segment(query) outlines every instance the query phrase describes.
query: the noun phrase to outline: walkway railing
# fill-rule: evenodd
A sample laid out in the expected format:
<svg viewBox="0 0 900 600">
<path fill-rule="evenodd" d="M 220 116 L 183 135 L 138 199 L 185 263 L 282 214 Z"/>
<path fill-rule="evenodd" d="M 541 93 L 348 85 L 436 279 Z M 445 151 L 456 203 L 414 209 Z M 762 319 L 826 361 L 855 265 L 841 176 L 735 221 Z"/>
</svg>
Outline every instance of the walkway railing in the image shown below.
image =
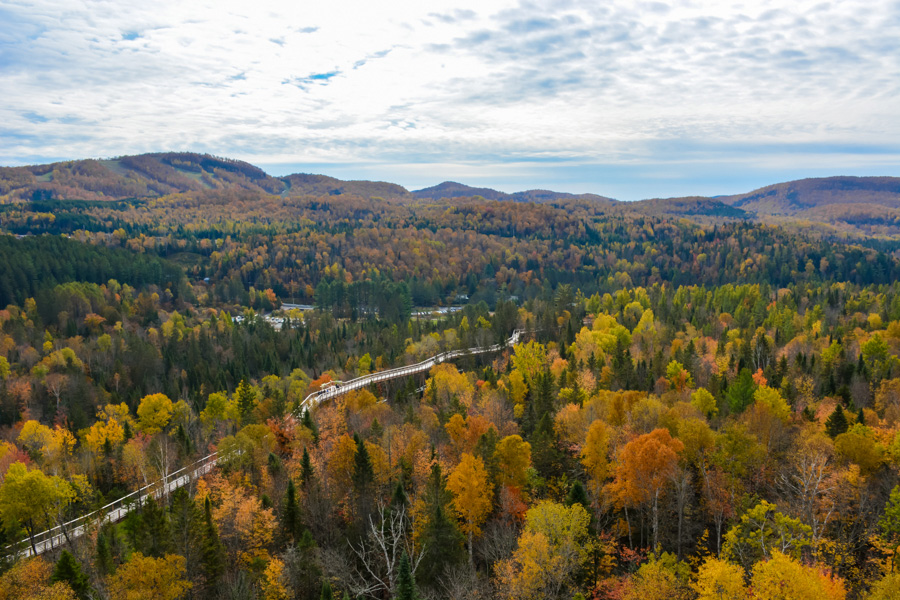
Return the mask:
<svg viewBox="0 0 900 600">
<path fill-rule="evenodd" d="M 148 496 L 159 497 L 186 485 L 212 470 L 220 457 L 217 451 L 196 461 L 101 508 L 37 534 L 32 538 L 27 538 L 12 546 L 6 546 L 6 553 L 14 552 L 21 558 L 42 554 L 80 537 L 89 531 L 91 527 L 120 521 Z M 300 409 L 310 407 L 321 402 L 378 382 L 411 375 L 429 370 L 437 364 L 462 357 L 497 351 L 517 343 L 525 330 L 515 330 L 510 338 L 502 344 L 447 351 L 416 364 L 383 371 L 360 377 L 308 395 L 301 404 Z"/>
<path fill-rule="evenodd" d="M 185 467 L 171 473 L 167 476 L 151 483 L 101 508 L 37 534 L 32 538 L 23 539 L 15 546 L 23 548 L 16 553 L 21 558 L 37 555 L 58 547 L 85 534 L 92 525 L 118 522 L 137 506 L 141 505 L 148 496 L 158 497 L 169 493 L 187 484 L 212 470 L 218 459 L 218 452 L 214 452 Z M 14 551 L 15 547 L 6 547 L 7 552 Z"/>
<path fill-rule="evenodd" d="M 351 391 L 363 388 L 378 382 L 407 376 L 429 370 L 437 364 L 460 357 L 498 351 L 506 347 L 516 344 L 525 331 L 517 328 L 513 333 L 511 337 L 502 344 L 497 344 L 487 347 L 478 347 L 449 351 L 439 354 L 417 364 L 381 371 L 356 378 L 346 382 L 340 382 L 330 387 L 311 393 L 306 397 L 298 408 L 298 412 L 327 400 L 341 395 Z"/>
</svg>

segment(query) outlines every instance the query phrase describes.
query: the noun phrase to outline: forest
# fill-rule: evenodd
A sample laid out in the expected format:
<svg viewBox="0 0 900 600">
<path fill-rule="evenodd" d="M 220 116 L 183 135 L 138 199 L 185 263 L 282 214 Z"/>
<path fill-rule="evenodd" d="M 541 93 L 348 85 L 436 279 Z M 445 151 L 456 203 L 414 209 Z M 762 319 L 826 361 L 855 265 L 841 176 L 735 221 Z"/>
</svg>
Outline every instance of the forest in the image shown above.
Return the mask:
<svg viewBox="0 0 900 600">
<path fill-rule="evenodd" d="M 293 193 L 265 174 L 212 160 L 183 168 L 245 176 L 256 184 L 202 189 L 174 176 L 152 196 L 112 202 L 96 196 L 14 198 L 0 210 L 0 426 L 0 599 L 486 599 L 894 599 L 900 586 L 900 260 L 890 247 L 865 247 L 742 219 L 636 212 L 573 197 L 538 203 L 471 198 L 396 200 L 353 195 Z M 117 523 L 93 524 L 83 535 L 35 558 L 24 557 L 36 534 L 111 503 L 216 451 L 218 466 L 187 486 L 149 496 Z M 306 396 L 335 382 L 426 359 L 446 350 L 483 347 L 505 340 L 518 328 L 525 334 L 513 347 L 437 365 L 421 376 L 386 382 L 304 408 Z"/>
</svg>

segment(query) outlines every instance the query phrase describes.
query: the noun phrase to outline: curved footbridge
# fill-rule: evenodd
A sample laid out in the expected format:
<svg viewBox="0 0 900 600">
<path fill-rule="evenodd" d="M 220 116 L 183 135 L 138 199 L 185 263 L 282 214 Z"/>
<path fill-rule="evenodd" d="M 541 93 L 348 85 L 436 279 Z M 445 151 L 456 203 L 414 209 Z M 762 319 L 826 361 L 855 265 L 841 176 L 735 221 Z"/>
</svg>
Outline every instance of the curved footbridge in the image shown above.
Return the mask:
<svg viewBox="0 0 900 600">
<path fill-rule="evenodd" d="M 192 482 L 213 469 L 220 458 L 217 451 L 179 470 L 99 509 L 20 541 L 17 545 L 6 547 L 7 554 L 14 551 L 19 558 L 39 555 L 72 541 L 94 530 L 102 524 L 119 522 L 130 512 L 141 505 L 149 497 L 162 497 Z M 449 351 L 439 354 L 417 364 L 376 372 L 314 392 L 306 397 L 298 410 L 308 408 L 351 391 L 363 388 L 375 383 L 428 371 L 437 364 L 459 358 L 498 351 L 518 343 L 525 330 L 515 330 L 510 338 L 501 344 Z"/>
<path fill-rule="evenodd" d="M 336 382 L 331 386 L 312 393 L 306 397 L 298 408 L 298 412 L 316 405 L 326 400 L 334 398 L 354 390 L 360 389 L 379 382 L 408 376 L 427 371 L 438 364 L 458 358 L 499 351 L 504 348 L 516 344 L 524 333 L 524 330 L 518 329 L 513 332 L 510 338 L 503 343 L 485 347 L 478 347 L 448 351 L 437 355 L 416 364 L 382 371 L 359 377 L 346 382 Z"/>
</svg>

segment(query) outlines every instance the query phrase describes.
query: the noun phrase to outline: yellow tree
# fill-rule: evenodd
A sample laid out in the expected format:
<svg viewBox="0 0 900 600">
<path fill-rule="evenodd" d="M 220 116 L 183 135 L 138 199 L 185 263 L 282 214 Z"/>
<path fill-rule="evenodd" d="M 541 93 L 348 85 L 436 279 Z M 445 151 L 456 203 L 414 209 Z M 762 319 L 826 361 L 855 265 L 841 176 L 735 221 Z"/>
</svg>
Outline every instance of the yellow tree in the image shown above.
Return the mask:
<svg viewBox="0 0 900 600">
<path fill-rule="evenodd" d="M 708 557 L 698 569 L 696 580 L 691 586 L 698 595 L 697 600 L 738 600 L 744 598 L 749 598 L 747 589 L 744 583 L 744 572 L 742 568 L 730 562 L 713 557 Z"/>
<path fill-rule="evenodd" d="M 474 387 L 467 377 L 458 371 L 454 365 L 447 363 L 434 366 L 430 372 L 430 377 L 426 384 L 425 397 L 435 399 L 438 405 L 443 407 L 448 406 L 454 397 L 463 405 L 468 407 L 472 402 L 474 395 Z"/>
<path fill-rule="evenodd" d="M 629 442 L 623 449 L 618 458 L 615 474 L 615 480 L 611 485 L 611 490 L 622 506 L 650 505 L 652 513 L 653 547 L 657 548 L 659 541 L 658 531 L 659 527 L 658 505 L 660 497 L 671 479 L 677 466 L 678 456 L 685 446 L 681 441 L 672 437 L 667 429 L 657 429 L 649 433 L 642 435 Z"/>
<path fill-rule="evenodd" d="M 33 538 L 36 533 L 51 523 L 50 515 L 57 513 L 74 498 L 74 491 L 65 481 L 58 477 L 51 477 L 36 469 L 29 471 L 23 463 L 17 461 L 9 467 L 0 490 L 0 514 L 8 530 L 16 530 L 18 523 L 24 527 L 32 542 L 32 549 L 36 551 Z"/>
<path fill-rule="evenodd" d="M 533 600 L 558 597 L 572 582 L 576 573 L 584 566 L 591 553 L 588 528 L 591 517 L 580 503 L 569 507 L 550 501 L 542 501 L 527 511 L 525 528 L 519 539 L 517 548 L 510 559 L 501 561 L 496 567 L 503 597 L 518 600 Z"/>
<path fill-rule="evenodd" d="M 784 554 L 774 550 L 770 559 L 757 563 L 753 568 L 751 583 L 753 591 L 753 598 L 757 600 L 802 600 L 814 598 L 824 600 L 843 600 L 847 597 L 843 580 L 829 575 L 820 569 L 804 565 Z"/>
<path fill-rule="evenodd" d="M 146 396 L 141 400 L 137 410 L 140 430 L 148 435 L 153 435 L 161 431 L 168 423 L 172 415 L 174 409 L 172 401 L 164 394 L 159 393 Z"/>
<path fill-rule="evenodd" d="M 460 462 L 448 478 L 447 487 L 454 495 L 453 503 L 457 514 L 463 522 L 461 528 L 468 538 L 469 559 L 470 564 L 474 565 L 473 552 L 473 537 L 480 533 L 480 526 L 491 510 L 493 493 L 483 461 L 480 457 L 476 457 L 468 453 L 464 453 Z"/>
<path fill-rule="evenodd" d="M 128 563 L 122 565 L 108 581 L 109 594 L 112 600 L 176 600 L 191 588 L 192 584 L 185 579 L 186 569 L 186 559 L 181 556 L 168 554 L 161 558 L 144 557 L 141 553 L 134 553 Z"/>
<path fill-rule="evenodd" d="M 520 435 L 512 435 L 504 438 L 497 444 L 494 455 L 499 469 L 499 477 L 501 485 L 517 487 L 521 488 L 526 482 L 527 470 L 531 464 L 531 447 L 529 443 L 522 440 Z"/>
<path fill-rule="evenodd" d="M 52 564 L 39 557 L 16 562 L 11 569 L 0 577 L 0 599 L 5 600 L 76 600 L 77 596 L 70 586 L 62 581 L 51 584 Z"/>
<path fill-rule="evenodd" d="M 597 419 L 591 425 L 588 431 L 581 455 L 583 465 L 590 478 L 591 489 L 594 495 L 598 496 L 609 474 L 608 445 L 608 433 L 606 424 L 601 420 Z"/>
</svg>

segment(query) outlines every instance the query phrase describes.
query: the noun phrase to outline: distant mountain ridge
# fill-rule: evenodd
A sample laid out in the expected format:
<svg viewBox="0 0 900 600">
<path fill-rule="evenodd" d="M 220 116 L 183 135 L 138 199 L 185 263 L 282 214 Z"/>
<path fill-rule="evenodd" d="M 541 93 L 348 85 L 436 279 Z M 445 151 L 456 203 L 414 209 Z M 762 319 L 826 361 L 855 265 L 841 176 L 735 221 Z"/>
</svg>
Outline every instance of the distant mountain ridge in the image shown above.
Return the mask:
<svg viewBox="0 0 900 600">
<path fill-rule="evenodd" d="M 446 181 L 438 185 L 411 192 L 412 196 L 418 199 L 432 199 L 436 200 L 480 196 L 489 200 L 545 203 L 560 200 L 570 200 L 575 199 L 611 203 L 616 201 L 610 198 L 594 194 L 573 194 L 540 189 L 535 189 L 512 193 L 507 193 L 488 188 L 477 188 L 456 182 Z"/>
<path fill-rule="evenodd" d="M 656 216 L 680 217 L 706 223 L 740 219 L 751 219 L 804 228 L 811 227 L 830 235 L 900 239 L 900 177 L 834 177 L 798 180 L 770 185 L 746 193 L 712 198 L 702 197 L 652 199 L 635 202 L 622 202 L 596 194 L 575 194 L 539 189 L 511 193 L 449 181 L 413 192 L 395 183 L 371 181 L 345 181 L 324 175 L 299 173 L 275 178 L 258 167 L 243 161 L 187 152 L 167 152 L 103 159 L 89 159 L 20 167 L 0 167 L 0 203 L 40 200 L 69 200 L 110 201 L 134 198 L 153 198 L 176 193 L 250 192 L 286 196 L 332 196 L 347 195 L 404 202 L 439 201 L 480 197 L 488 200 L 506 202 L 563 203 L 568 202 L 586 203 L 603 212 L 635 212 Z"/>
</svg>

